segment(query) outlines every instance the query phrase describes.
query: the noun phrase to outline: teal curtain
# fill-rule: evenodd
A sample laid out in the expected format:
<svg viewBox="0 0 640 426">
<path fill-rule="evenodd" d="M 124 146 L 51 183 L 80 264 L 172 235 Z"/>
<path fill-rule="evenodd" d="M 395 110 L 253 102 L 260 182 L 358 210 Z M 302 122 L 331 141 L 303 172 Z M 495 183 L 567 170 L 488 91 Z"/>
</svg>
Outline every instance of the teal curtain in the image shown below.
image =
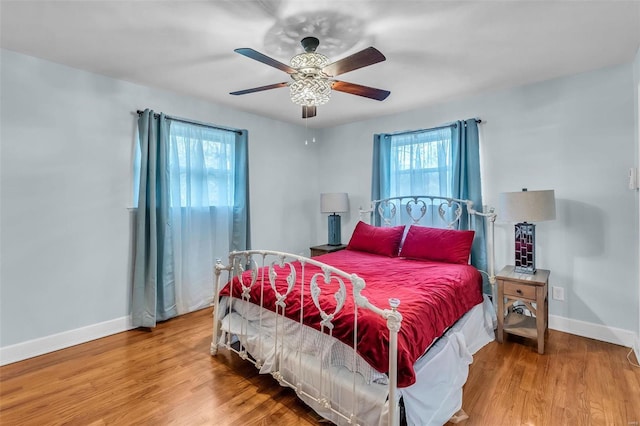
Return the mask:
<svg viewBox="0 0 640 426">
<path fill-rule="evenodd" d="M 140 173 L 134 280 L 133 310 L 134 326 L 152 327 L 159 321 L 209 306 L 214 299 L 213 288 L 215 259 L 226 259 L 230 250 L 250 249 L 248 162 L 248 132 L 215 127 L 201 123 L 154 114 L 147 110 L 139 117 Z"/>
<path fill-rule="evenodd" d="M 152 111 L 147 109 L 140 116 L 138 122 L 138 134 L 140 146 L 139 185 L 137 208 L 134 269 L 132 300 L 132 319 L 134 327 L 154 327 L 157 320 L 163 320 L 176 315 L 174 284 L 175 278 L 173 268 L 173 246 L 171 238 L 168 168 L 169 147 L 168 143 L 170 124 L 164 113 L 157 116 Z"/>
<path fill-rule="evenodd" d="M 371 201 L 390 198 L 390 191 L 391 139 L 389 134 L 375 134 L 373 143 L 372 185 Z M 375 225 L 380 227 L 381 223 L 380 216 L 374 212 L 373 217 Z"/>
<path fill-rule="evenodd" d="M 249 174 L 248 151 L 248 134 L 246 130 L 235 133 L 235 169 L 234 186 L 235 190 L 232 229 L 232 233 L 229 248 L 230 251 L 239 250 L 246 250 L 252 248 L 250 243 L 251 237 L 250 231 Z"/>
<path fill-rule="evenodd" d="M 481 181 L 478 126 L 476 118 L 456 122 L 452 129 L 453 155 L 453 191 L 454 197 L 473 201 L 475 210 L 483 212 Z M 485 221 L 474 216 L 476 222 L 472 225 L 476 232 L 471 254 L 471 263 L 480 270 L 487 271 Z M 491 288 L 485 275 L 484 293 L 491 294 Z M 467 225 L 465 216 L 462 225 Z"/>
</svg>

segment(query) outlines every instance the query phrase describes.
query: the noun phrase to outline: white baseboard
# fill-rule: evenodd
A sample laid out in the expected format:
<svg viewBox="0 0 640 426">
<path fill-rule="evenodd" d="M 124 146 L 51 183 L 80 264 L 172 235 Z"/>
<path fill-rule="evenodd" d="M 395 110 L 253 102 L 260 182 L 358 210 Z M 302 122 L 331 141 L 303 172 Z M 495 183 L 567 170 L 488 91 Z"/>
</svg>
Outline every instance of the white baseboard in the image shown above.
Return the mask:
<svg viewBox="0 0 640 426">
<path fill-rule="evenodd" d="M 129 330 L 133 328 L 130 315 L 120 318 L 44 337 L 0 348 L 0 365 L 5 365 L 76 345 L 117 333 Z"/>
<path fill-rule="evenodd" d="M 120 318 L 28 341 L 5 347 L 0 348 L 0 365 L 5 365 L 69 347 L 132 329 L 131 316 L 126 316 Z M 549 328 L 560 331 L 627 347 L 632 347 L 638 360 L 640 360 L 640 337 L 630 331 L 553 315 L 549 315 Z"/>
<path fill-rule="evenodd" d="M 627 330 L 567 318 L 553 315 L 549 315 L 549 328 L 555 330 L 602 341 L 631 348 L 634 347 L 637 355 L 638 353 L 638 338 L 634 332 Z"/>
</svg>

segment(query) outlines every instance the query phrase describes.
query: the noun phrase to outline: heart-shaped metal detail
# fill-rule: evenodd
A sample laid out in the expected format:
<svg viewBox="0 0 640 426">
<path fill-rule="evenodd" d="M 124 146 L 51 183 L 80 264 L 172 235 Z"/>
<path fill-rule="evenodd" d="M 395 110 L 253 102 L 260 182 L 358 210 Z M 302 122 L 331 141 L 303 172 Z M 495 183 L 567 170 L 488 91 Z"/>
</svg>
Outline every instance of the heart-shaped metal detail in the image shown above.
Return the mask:
<svg viewBox="0 0 640 426">
<path fill-rule="evenodd" d="M 391 225 L 396 214 L 396 206 L 394 202 L 387 200 L 379 203 L 378 206 L 378 213 L 383 223 L 387 225 Z"/>
<path fill-rule="evenodd" d="M 310 287 L 312 299 L 315 305 L 319 311 L 322 319 L 320 323 L 321 326 L 326 327 L 331 330 L 333 329 L 333 325 L 331 321 L 334 319 L 336 314 L 339 313 L 344 305 L 346 298 L 346 287 L 341 277 L 334 275 L 329 275 L 318 273 L 311 278 Z M 330 284 L 334 279 L 337 281 L 339 287 L 336 293 L 333 294 L 336 301 L 336 305 L 334 310 L 332 313 L 328 313 L 321 308 L 319 301 L 319 297 L 322 291 L 321 287 L 318 283 L 318 278 L 323 277 L 324 284 L 326 285 Z"/>
<path fill-rule="evenodd" d="M 405 207 L 408 215 L 410 217 L 414 224 L 418 224 L 422 220 L 425 215 L 427 211 L 427 206 L 424 200 L 419 200 L 416 198 L 408 201 Z M 419 216 L 414 216 L 414 210 L 420 212 Z"/>
<path fill-rule="evenodd" d="M 462 214 L 462 208 L 460 204 L 451 200 L 449 201 L 440 203 L 438 209 L 438 213 L 442 221 L 447 224 L 447 228 L 452 229 L 459 221 Z M 452 214 L 454 218 L 450 221 L 448 221 L 447 216 L 448 214 Z"/>
<path fill-rule="evenodd" d="M 277 273 L 275 267 L 276 262 L 272 262 L 269 267 L 269 279 L 271 287 L 275 293 L 276 299 L 276 305 L 281 307 L 284 309 L 286 306 L 285 300 L 293 288 L 295 284 L 296 280 L 296 270 L 290 262 L 283 262 L 282 260 L 278 262 L 278 266 L 284 269 L 285 265 L 289 267 L 289 273 L 286 278 L 287 286 L 287 290 L 284 295 L 279 293 L 276 286 Z"/>
<path fill-rule="evenodd" d="M 242 293 L 241 297 L 245 300 L 248 300 L 250 296 L 250 292 L 252 288 L 255 284 L 257 280 L 257 270 L 255 261 L 250 257 L 242 257 L 240 258 L 235 258 L 240 262 L 238 262 L 236 271 L 238 281 L 241 285 Z M 250 277 L 250 283 L 246 284 L 245 279 L 244 273 L 245 269 L 244 265 L 246 265 L 251 263 L 252 267 Z"/>
</svg>

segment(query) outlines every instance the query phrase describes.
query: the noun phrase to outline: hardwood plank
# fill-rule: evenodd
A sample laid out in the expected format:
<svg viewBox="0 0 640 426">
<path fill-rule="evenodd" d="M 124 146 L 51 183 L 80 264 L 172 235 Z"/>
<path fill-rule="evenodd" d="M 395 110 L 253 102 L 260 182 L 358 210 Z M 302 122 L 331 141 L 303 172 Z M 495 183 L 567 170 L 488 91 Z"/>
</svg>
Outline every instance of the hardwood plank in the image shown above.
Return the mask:
<svg viewBox="0 0 640 426">
<path fill-rule="evenodd" d="M 324 421 L 298 399 L 292 390 L 280 387 L 269 375 L 260 375 L 252 365 L 221 349 L 216 357 L 209 356 L 211 332 L 211 309 L 206 309 L 164 322 L 151 331 L 133 330 L 0 368 L 0 425 L 40 425 L 77 424 L 97 426 L 131 424 L 232 425 L 326 425 Z M 463 408 L 471 417 L 461 425 L 600 425 L 640 423 L 640 368 L 631 367 L 626 358 L 629 349 L 550 330 L 543 355 L 538 354 L 535 342 L 509 335 L 503 344 L 492 342 L 475 355 L 464 390 Z"/>
<path fill-rule="evenodd" d="M 463 408 L 471 417 L 464 425 L 511 425 L 515 424 L 544 425 L 621 425 L 634 424 L 640 417 L 640 369 L 630 365 L 626 359 L 627 348 L 550 330 L 544 355 L 537 354 L 536 349 L 528 340 L 515 337 L 506 339 L 503 345 L 493 342 L 478 352 L 475 356 L 464 391 Z M 493 368 L 493 373 L 501 377 L 492 381 L 486 381 L 485 371 L 491 363 L 507 366 L 503 369 Z M 512 380 L 522 380 L 515 394 Z M 532 380 L 529 371 L 534 371 Z"/>
</svg>

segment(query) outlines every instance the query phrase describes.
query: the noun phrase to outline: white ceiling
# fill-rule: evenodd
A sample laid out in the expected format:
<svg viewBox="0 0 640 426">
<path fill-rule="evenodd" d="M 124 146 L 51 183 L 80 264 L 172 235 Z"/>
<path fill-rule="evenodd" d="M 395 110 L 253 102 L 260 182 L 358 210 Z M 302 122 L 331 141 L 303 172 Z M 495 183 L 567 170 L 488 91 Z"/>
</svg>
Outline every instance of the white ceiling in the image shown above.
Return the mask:
<svg viewBox="0 0 640 426">
<path fill-rule="evenodd" d="M 334 91 L 330 103 L 318 108 L 318 116 L 308 120 L 308 127 L 325 127 L 408 110 L 487 91 L 516 86 L 632 61 L 640 44 L 640 1 L 472 1 L 342 0 L 338 1 L 266 0 L 192 1 L 187 0 L 23 1 L 0 0 L 1 47 L 115 78 L 205 99 L 242 110 L 302 125 L 300 108 L 289 100 L 287 87 L 233 97 L 229 92 L 290 80 L 286 73 L 233 52 L 235 48 L 250 47 L 287 64 L 294 54 L 302 52 L 299 40 L 310 35 L 320 38 L 318 50 L 334 61 L 373 45 L 386 56 L 387 61 L 341 75 L 340 80 L 391 90 L 391 96 L 382 102 Z"/>
</svg>

